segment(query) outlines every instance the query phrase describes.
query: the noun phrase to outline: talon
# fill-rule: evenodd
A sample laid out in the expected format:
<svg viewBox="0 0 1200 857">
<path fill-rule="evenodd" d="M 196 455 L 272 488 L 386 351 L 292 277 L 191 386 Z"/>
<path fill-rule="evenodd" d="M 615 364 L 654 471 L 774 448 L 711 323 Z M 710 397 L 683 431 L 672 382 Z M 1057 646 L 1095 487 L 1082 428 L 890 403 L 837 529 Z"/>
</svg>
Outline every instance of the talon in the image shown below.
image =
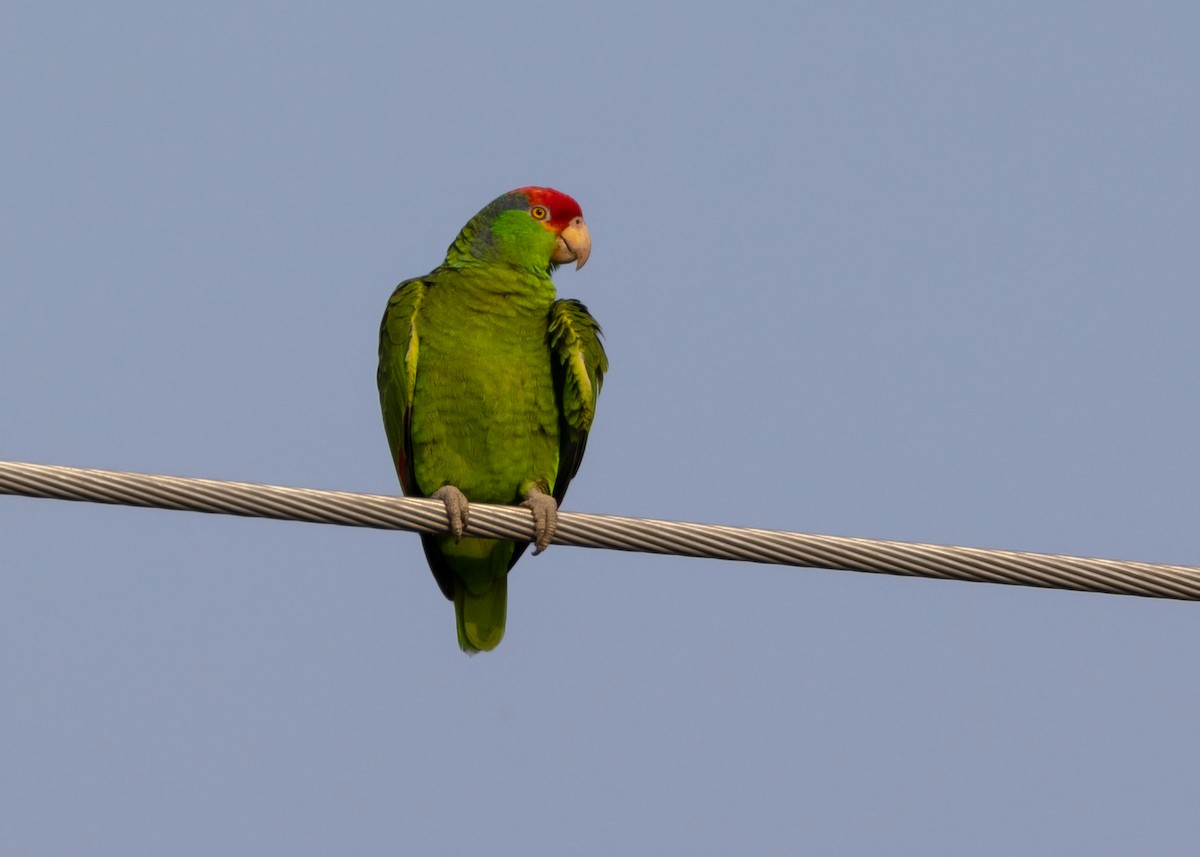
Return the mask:
<svg viewBox="0 0 1200 857">
<path fill-rule="evenodd" d="M 431 494 L 430 498 L 442 501 L 446 510 L 448 525 L 456 543 L 460 540 L 467 525 L 469 514 L 469 502 L 459 488 L 448 484 L 441 487 Z"/>
<path fill-rule="evenodd" d="M 546 494 L 535 486 L 526 493 L 525 498 L 521 505 L 530 509 L 534 519 L 534 541 L 535 549 L 532 555 L 538 555 L 550 545 L 556 530 L 558 505 L 553 496 Z"/>
</svg>

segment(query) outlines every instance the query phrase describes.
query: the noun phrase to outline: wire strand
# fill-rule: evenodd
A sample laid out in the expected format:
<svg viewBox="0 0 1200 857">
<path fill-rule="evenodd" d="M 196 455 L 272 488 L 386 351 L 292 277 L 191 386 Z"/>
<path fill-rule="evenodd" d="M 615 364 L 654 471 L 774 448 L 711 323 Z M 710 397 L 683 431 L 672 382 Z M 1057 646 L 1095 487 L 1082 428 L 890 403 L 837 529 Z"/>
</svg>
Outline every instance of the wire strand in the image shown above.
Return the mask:
<svg viewBox="0 0 1200 857">
<path fill-rule="evenodd" d="M 832 536 L 561 511 L 552 544 L 818 568 L 1200 601 L 1200 568 L 1033 553 Z M 0 494 L 134 506 L 429 533 L 447 532 L 443 503 L 434 500 L 25 463 L 0 460 Z M 532 517 L 525 508 L 472 503 L 466 535 L 530 542 L 533 536 Z"/>
</svg>

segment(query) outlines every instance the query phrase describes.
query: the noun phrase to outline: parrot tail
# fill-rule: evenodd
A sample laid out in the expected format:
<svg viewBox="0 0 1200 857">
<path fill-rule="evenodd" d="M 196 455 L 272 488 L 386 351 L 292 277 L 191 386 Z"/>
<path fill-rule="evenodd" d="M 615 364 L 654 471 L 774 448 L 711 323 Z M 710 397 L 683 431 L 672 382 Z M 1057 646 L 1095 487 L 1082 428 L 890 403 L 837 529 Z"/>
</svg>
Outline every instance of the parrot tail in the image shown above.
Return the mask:
<svg viewBox="0 0 1200 857">
<path fill-rule="evenodd" d="M 456 589 L 454 598 L 458 639 L 461 650 L 468 653 L 492 650 L 499 644 L 504 634 L 506 618 L 507 574 L 502 574 L 492 582 L 489 589 L 479 594 L 472 593 L 468 587 L 460 582 Z"/>
</svg>

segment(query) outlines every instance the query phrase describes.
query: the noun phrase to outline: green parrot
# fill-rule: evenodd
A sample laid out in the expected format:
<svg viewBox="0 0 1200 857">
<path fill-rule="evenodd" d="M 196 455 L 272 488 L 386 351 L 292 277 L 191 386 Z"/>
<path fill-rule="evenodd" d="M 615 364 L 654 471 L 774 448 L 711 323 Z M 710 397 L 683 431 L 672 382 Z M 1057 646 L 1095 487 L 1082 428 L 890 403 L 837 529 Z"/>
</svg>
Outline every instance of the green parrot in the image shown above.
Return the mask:
<svg viewBox="0 0 1200 857">
<path fill-rule="evenodd" d="M 573 262 L 581 269 L 590 254 L 590 237 L 577 201 L 551 188 L 524 187 L 499 196 L 468 221 L 450 246 L 443 263 L 427 275 L 401 282 L 390 298 L 381 325 L 377 379 L 384 425 L 403 494 L 440 499 L 446 507 L 450 534 L 421 536 L 426 557 L 442 593 L 454 602 L 459 646 L 468 653 L 494 649 L 504 635 L 508 574 L 528 545 L 462 535 L 471 501 L 530 507 L 535 525 L 535 555 L 547 547 L 553 535 L 559 503 L 580 466 L 607 363 L 598 324 L 579 301 L 557 299 L 551 275 L 560 264 Z"/>
</svg>

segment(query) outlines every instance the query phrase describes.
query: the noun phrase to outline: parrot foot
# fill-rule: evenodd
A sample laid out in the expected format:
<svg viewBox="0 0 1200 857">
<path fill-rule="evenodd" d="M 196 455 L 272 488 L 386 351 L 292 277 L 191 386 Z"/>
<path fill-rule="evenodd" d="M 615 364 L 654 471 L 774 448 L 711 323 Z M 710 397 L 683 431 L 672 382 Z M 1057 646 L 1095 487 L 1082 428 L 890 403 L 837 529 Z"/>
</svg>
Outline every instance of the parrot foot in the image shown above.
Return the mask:
<svg viewBox="0 0 1200 857">
<path fill-rule="evenodd" d="M 442 501 L 445 506 L 449 528 L 457 543 L 461 538 L 468 522 L 469 510 L 469 502 L 459 488 L 448 484 L 441 487 L 431 494 L 430 498 Z"/>
<path fill-rule="evenodd" d="M 536 487 L 532 487 L 525 495 L 525 500 L 520 504 L 531 510 L 534 518 L 535 549 L 532 555 L 537 555 L 544 551 L 550 544 L 556 530 L 558 505 L 553 496 L 546 494 Z"/>
</svg>

